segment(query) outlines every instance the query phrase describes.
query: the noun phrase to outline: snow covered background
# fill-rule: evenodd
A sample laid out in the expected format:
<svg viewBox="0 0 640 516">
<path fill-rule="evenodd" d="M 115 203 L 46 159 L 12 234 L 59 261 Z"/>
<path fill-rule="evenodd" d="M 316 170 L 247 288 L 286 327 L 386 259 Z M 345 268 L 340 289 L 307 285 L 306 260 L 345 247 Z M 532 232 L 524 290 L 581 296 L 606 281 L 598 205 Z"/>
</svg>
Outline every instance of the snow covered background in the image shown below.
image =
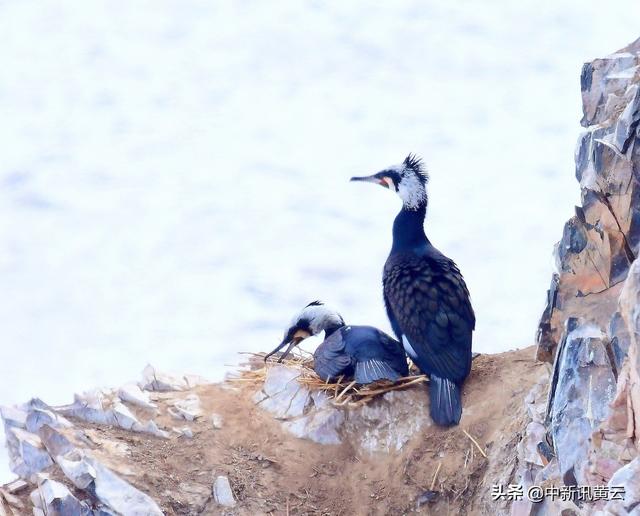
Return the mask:
<svg viewBox="0 0 640 516">
<path fill-rule="evenodd" d="M 36 395 L 51 403 L 69 402 L 74 391 L 136 379 L 145 364 L 220 378 L 239 350 L 271 350 L 294 312 L 313 299 L 320 298 L 338 307 L 349 323 L 371 323 L 389 330 L 382 303 L 380 277 L 399 200 L 381 187 L 347 183 L 349 176 L 373 173 L 415 151 L 423 156 L 431 172 L 427 233 L 434 244 L 457 261 L 469 284 L 478 320 L 474 348 L 485 353 L 531 345 L 550 277 L 552 247 L 579 196 L 573 173 L 573 149 L 580 127 L 579 73 L 583 62 L 619 48 L 638 37 L 638 0 L 605 3 L 593 1 L 401 1 L 377 5 L 370 2 L 145 1 L 0 0 L 0 325 L 2 337 L 0 364 L 0 404 L 18 403 Z M 9 477 L 4 449 L 0 453 L 0 481 Z"/>
</svg>

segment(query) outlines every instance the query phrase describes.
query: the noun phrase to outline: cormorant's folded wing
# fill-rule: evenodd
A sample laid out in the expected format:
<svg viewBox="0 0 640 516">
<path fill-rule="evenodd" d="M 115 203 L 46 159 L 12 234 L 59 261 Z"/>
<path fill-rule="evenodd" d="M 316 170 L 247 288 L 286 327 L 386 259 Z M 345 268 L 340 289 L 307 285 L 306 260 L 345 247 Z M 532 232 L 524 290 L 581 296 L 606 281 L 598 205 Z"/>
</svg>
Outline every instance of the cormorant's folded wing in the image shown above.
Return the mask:
<svg viewBox="0 0 640 516">
<path fill-rule="evenodd" d="M 458 381 L 463 380 L 468 374 L 471 364 L 471 335 L 475 325 L 475 317 L 470 303 L 468 290 L 458 269 L 452 261 L 441 255 L 436 258 L 425 256 L 416 256 L 409 258 L 405 255 L 404 259 L 392 262 L 385 267 L 384 290 L 385 300 L 390 311 L 395 319 L 395 325 L 409 342 L 417 356 L 416 362 L 423 372 Z"/>
<path fill-rule="evenodd" d="M 353 374 L 352 365 L 352 357 L 345 352 L 345 344 L 341 332 L 339 331 L 332 335 L 321 344 L 318 347 L 314 353 L 314 370 L 322 380 L 330 381 L 343 375 L 346 376 Z"/>
<path fill-rule="evenodd" d="M 380 330 L 376 330 L 378 334 L 378 339 L 383 350 L 384 361 L 398 374 L 398 377 L 408 376 L 409 372 L 406 355 L 402 346 L 399 342 Z"/>
<path fill-rule="evenodd" d="M 399 379 L 402 375 L 397 372 L 389 363 L 379 359 L 371 359 L 364 361 L 356 362 L 354 380 L 360 384 L 367 384 L 379 380 L 386 380 L 395 381 Z"/>
</svg>

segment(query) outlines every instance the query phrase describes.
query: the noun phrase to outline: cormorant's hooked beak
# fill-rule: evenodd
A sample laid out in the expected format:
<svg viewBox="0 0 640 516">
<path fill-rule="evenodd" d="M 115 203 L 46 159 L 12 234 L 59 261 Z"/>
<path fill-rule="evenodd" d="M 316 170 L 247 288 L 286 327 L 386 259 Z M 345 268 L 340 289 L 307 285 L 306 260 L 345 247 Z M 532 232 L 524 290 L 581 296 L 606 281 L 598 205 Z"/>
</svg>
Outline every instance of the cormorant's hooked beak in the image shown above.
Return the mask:
<svg viewBox="0 0 640 516">
<path fill-rule="evenodd" d="M 288 332 L 280 344 L 272 351 L 266 355 L 265 354 L 264 361 L 266 362 L 268 358 L 279 351 L 288 344 L 288 346 L 284 353 L 281 355 L 277 362 L 280 363 L 285 359 L 295 346 L 296 346 L 306 338 L 310 336 L 310 333 L 304 330 L 297 329 L 292 337 L 292 331 Z"/>
<path fill-rule="evenodd" d="M 356 182 L 369 182 L 380 185 L 386 188 L 390 188 L 393 181 L 390 177 L 383 175 L 379 173 L 369 176 L 352 177 L 349 181 Z"/>
</svg>

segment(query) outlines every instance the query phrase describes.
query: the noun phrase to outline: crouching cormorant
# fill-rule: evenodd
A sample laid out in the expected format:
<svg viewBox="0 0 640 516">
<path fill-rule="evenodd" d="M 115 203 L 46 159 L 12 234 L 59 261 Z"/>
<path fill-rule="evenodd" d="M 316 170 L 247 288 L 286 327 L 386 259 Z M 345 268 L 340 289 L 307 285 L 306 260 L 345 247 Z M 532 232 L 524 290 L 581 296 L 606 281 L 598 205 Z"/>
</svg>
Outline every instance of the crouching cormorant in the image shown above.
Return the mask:
<svg viewBox="0 0 640 516">
<path fill-rule="evenodd" d="M 351 181 L 365 181 L 379 184 L 396 192 L 402 200 L 403 205 L 393 224 L 393 245 L 383 269 L 383 292 L 387 313 L 394 332 L 407 353 L 422 371 L 430 376 L 430 411 L 432 419 L 439 425 L 448 426 L 458 424 L 462 414 L 461 387 L 470 371 L 472 356 L 471 347 L 475 318 L 466 285 L 456 264 L 433 246 L 426 236 L 423 227 L 427 204 L 426 184 L 428 177 L 419 158 L 410 154 L 403 162 L 368 177 L 353 177 Z"/>
<path fill-rule="evenodd" d="M 292 349 L 306 338 L 325 331 L 325 339 L 314 352 L 314 370 L 323 381 L 331 381 L 342 376 L 353 379 L 361 385 L 384 379 L 394 381 L 409 374 L 405 353 L 399 342 L 383 332 L 371 326 L 347 326 L 340 314 L 318 301 L 314 301 L 306 306 L 300 313 L 295 316 L 278 347 L 265 356 L 265 360 L 288 344 L 287 348 L 277 362 L 282 362 Z"/>
</svg>

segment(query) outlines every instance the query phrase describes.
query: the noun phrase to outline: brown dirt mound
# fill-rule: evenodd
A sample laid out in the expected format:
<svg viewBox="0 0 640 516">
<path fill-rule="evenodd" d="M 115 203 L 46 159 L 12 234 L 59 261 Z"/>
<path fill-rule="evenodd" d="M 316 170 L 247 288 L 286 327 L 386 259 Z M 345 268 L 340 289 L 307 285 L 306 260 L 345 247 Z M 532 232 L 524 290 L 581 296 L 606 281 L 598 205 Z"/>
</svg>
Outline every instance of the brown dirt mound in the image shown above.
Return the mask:
<svg viewBox="0 0 640 516">
<path fill-rule="evenodd" d="M 516 466 L 515 451 L 525 420 L 523 399 L 544 371 L 544 365 L 533 361 L 533 348 L 495 355 L 483 355 L 474 360 L 472 372 L 464 388 L 464 414 L 460 426 L 449 429 L 426 427 L 397 454 L 360 455 L 349 445 L 322 445 L 296 438 L 284 431 L 279 422 L 252 402 L 255 385 L 206 385 L 193 388 L 206 414 L 216 413 L 223 417 L 223 428 L 215 429 L 208 417 L 178 425 L 166 415 L 156 419 L 162 427 L 189 426 L 194 436 L 163 439 L 106 426 L 97 426 L 77 421 L 73 422 L 104 444 L 92 452 L 135 486 L 156 500 L 167 515 L 215 514 L 366 515 L 404 514 L 414 512 L 425 514 L 497 514 L 499 507 L 490 501 L 490 486 L 499 481 L 507 482 Z M 233 509 L 221 509 L 210 497 L 212 479 L 219 475 L 227 475 L 239 504 Z M 156 393 L 156 402 L 162 407 L 175 393 Z M 425 389 L 424 384 L 408 388 Z"/>
</svg>

